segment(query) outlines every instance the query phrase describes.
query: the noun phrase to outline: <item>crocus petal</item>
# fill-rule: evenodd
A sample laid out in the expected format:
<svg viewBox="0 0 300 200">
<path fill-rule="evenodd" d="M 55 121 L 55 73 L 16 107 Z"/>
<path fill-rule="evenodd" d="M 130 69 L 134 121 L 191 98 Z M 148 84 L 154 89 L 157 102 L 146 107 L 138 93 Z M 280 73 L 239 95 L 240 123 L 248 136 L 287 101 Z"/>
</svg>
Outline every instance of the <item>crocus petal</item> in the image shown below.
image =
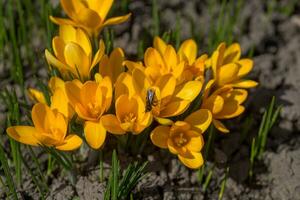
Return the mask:
<svg viewBox="0 0 300 200">
<path fill-rule="evenodd" d="M 233 87 L 242 88 L 250 88 L 255 87 L 259 84 L 255 81 L 251 80 L 241 80 L 234 82 L 231 84 Z"/>
<path fill-rule="evenodd" d="M 86 140 L 89 145 L 94 149 L 99 149 L 103 144 L 105 140 L 106 136 L 106 131 L 101 122 L 96 122 L 86 121 L 84 127 L 84 131 Z"/>
<path fill-rule="evenodd" d="M 105 115 L 101 117 L 101 121 L 105 129 L 109 132 L 114 134 L 118 134 L 121 135 L 126 133 L 120 126 L 120 124 L 116 116 L 111 114 L 106 114 L 108 115 Z"/>
<path fill-rule="evenodd" d="M 45 56 L 47 61 L 49 65 L 56 67 L 60 72 L 64 72 L 69 69 L 71 68 L 68 67 L 56 58 L 46 49 L 45 52 Z"/>
<path fill-rule="evenodd" d="M 74 80 L 69 82 L 66 82 L 65 86 L 66 90 L 66 93 L 70 102 L 73 107 L 75 107 L 75 105 L 81 102 L 80 92 L 82 85 L 80 85 L 76 84 Z"/>
<path fill-rule="evenodd" d="M 214 119 L 213 121 L 213 125 L 220 131 L 223 133 L 228 133 L 229 131 L 221 121 L 217 120 Z"/>
<path fill-rule="evenodd" d="M 190 102 L 194 100 L 200 92 L 202 87 L 202 82 L 198 81 L 190 81 L 186 83 L 177 87 L 175 93 L 177 98 L 185 100 L 190 101 Z"/>
<path fill-rule="evenodd" d="M 154 48 L 158 50 L 160 53 L 161 54 L 163 54 L 165 51 L 167 47 L 167 45 L 160 37 L 156 36 L 155 37 L 153 43 Z"/>
<path fill-rule="evenodd" d="M 126 118 L 124 117 L 129 114 L 129 113 L 134 115 L 136 118 L 138 115 L 138 104 L 136 99 L 134 98 L 130 98 L 126 95 L 121 95 L 116 101 L 115 105 L 116 109 L 116 115 L 118 119 L 120 122 L 121 123 L 126 122 L 122 119 Z M 124 106 L 125 105 L 127 106 Z"/>
<path fill-rule="evenodd" d="M 121 73 L 116 81 L 115 86 L 115 99 L 118 99 L 118 97 L 124 94 L 126 94 L 131 98 L 136 92 L 133 83 L 132 76 L 129 74 L 125 72 Z"/>
<path fill-rule="evenodd" d="M 113 0 L 102 0 L 100 3 L 99 0 L 88 0 L 89 4 L 90 7 L 95 9 L 96 11 L 96 8 L 99 15 L 100 15 L 101 19 L 105 20 L 106 17 L 113 3 Z"/>
<path fill-rule="evenodd" d="M 70 42 L 72 43 L 68 43 L 65 47 L 64 54 L 66 61 L 67 64 L 71 67 L 78 73 L 74 74 L 81 78 L 85 78 L 89 77 L 89 75 L 90 61 L 88 57 L 85 53 L 83 49 L 78 44 L 74 43 Z"/>
<path fill-rule="evenodd" d="M 213 113 L 211 114 L 216 114 L 220 112 L 223 108 L 224 104 L 224 100 L 221 96 L 217 95 L 213 95 L 211 96 L 205 101 L 203 103 L 201 107 L 209 110 Z"/>
<path fill-rule="evenodd" d="M 206 109 L 201 109 L 197 111 L 192 113 L 187 117 L 186 117 L 184 121 L 188 123 L 193 127 L 192 129 L 200 133 L 200 134 L 204 133 L 207 128 L 208 128 L 211 123 L 212 119 L 212 115 L 210 111 Z"/>
<path fill-rule="evenodd" d="M 134 69 L 132 73 L 133 83 L 133 85 L 135 89 L 138 92 L 136 93 L 141 93 L 146 89 L 151 87 L 150 83 L 145 75 L 146 74 L 142 71 L 138 69 Z"/>
<path fill-rule="evenodd" d="M 246 90 L 242 89 L 235 89 L 230 92 L 230 96 L 228 100 L 234 100 L 238 102 L 240 104 L 242 103 L 247 99 L 248 93 Z"/>
<path fill-rule="evenodd" d="M 182 60 L 183 59 L 187 59 L 188 63 L 191 64 L 195 61 L 197 54 L 197 45 L 195 41 L 191 39 L 187 40 L 185 40 L 181 45 L 178 51 L 178 53 Z"/>
<path fill-rule="evenodd" d="M 46 104 L 47 102 L 45 97 L 43 93 L 42 92 L 32 88 L 29 88 L 28 91 L 29 98 L 33 101 L 37 102 L 44 103 Z"/>
<path fill-rule="evenodd" d="M 237 79 L 238 71 L 239 73 L 239 68 L 237 64 L 233 63 L 230 63 L 223 66 L 221 66 L 217 74 L 218 77 L 217 82 L 218 80 L 218 85 L 224 85 L 231 82 L 232 81 L 236 79 Z"/>
<path fill-rule="evenodd" d="M 82 143 L 82 139 L 78 136 L 74 134 L 71 134 L 67 136 L 64 140 L 64 144 L 62 145 L 56 146 L 55 148 L 59 150 L 65 151 L 69 151 L 74 150 L 80 147 Z"/>
<path fill-rule="evenodd" d="M 69 101 L 66 95 L 62 89 L 61 88 L 57 88 L 54 93 L 52 97 L 51 98 L 51 109 L 53 110 L 57 109 L 56 110 L 61 113 L 66 117 L 70 119 L 74 115 L 74 111 L 72 107 L 70 106 Z"/>
<path fill-rule="evenodd" d="M 168 71 L 177 65 L 178 61 L 178 59 L 175 49 L 170 45 L 168 45 L 165 51 L 162 55 L 163 55 L 163 58 L 166 64 Z"/>
<path fill-rule="evenodd" d="M 160 92 L 160 97 L 161 99 L 172 96 L 174 92 L 176 84 L 176 80 L 171 74 L 167 74 L 158 79 L 157 83 L 155 85 L 159 88 Z"/>
<path fill-rule="evenodd" d="M 101 66 L 99 71 L 101 75 L 106 76 L 110 76 L 111 79 L 113 83 L 115 83 L 117 78 L 121 73 L 125 71 L 125 67 L 123 65 L 124 57 L 124 53 L 122 49 L 120 48 L 115 48 L 110 55 L 108 63 L 108 66 Z"/>
<path fill-rule="evenodd" d="M 61 79 L 57 77 L 53 76 L 52 76 L 49 81 L 48 84 L 48 86 L 51 91 L 52 92 L 53 92 L 58 88 L 62 89 L 65 93 L 65 82 Z"/>
<path fill-rule="evenodd" d="M 64 53 L 65 43 L 66 45 L 65 41 L 60 37 L 56 36 L 52 39 L 52 45 L 54 53 L 57 58 L 60 62 L 65 63 Z"/>
<path fill-rule="evenodd" d="M 175 100 L 173 101 L 172 101 L 168 104 L 166 106 L 163 110 L 161 110 L 159 118 L 160 117 L 167 117 L 176 116 L 181 114 L 187 109 L 190 104 L 190 101 L 182 100 Z"/>
<path fill-rule="evenodd" d="M 128 71 L 132 73 L 132 71 L 136 68 L 140 69 L 140 70 L 144 71 L 145 69 L 142 63 L 140 62 L 135 62 L 127 60 L 126 59 L 123 63 L 123 65 L 125 65 L 128 69 Z"/>
<path fill-rule="evenodd" d="M 246 75 L 252 70 L 253 66 L 253 60 L 249 59 L 242 59 L 238 61 L 237 62 L 237 63 L 239 66 L 238 78 L 239 76 L 240 78 Z"/>
<path fill-rule="evenodd" d="M 78 24 L 77 24 L 73 21 L 69 19 L 61 18 L 51 16 L 49 17 L 52 22 L 59 25 L 67 25 L 78 26 Z"/>
<path fill-rule="evenodd" d="M 192 169 L 196 169 L 202 166 L 204 162 L 203 158 L 201 153 L 197 152 L 191 152 L 191 153 L 193 156 L 193 158 L 187 158 L 180 155 L 178 155 L 179 160 L 186 166 Z"/>
<path fill-rule="evenodd" d="M 173 121 L 169 119 L 165 118 L 158 117 L 154 117 L 157 122 L 162 125 L 172 125 L 173 123 Z"/>
<path fill-rule="evenodd" d="M 231 62 L 235 62 L 239 60 L 240 59 L 241 51 L 240 45 L 237 43 L 235 43 L 231 45 L 225 50 L 223 64 L 227 64 Z"/>
<path fill-rule="evenodd" d="M 157 126 L 151 133 L 150 137 L 153 144 L 161 148 L 168 148 L 168 140 L 170 129 L 170 127 L 166 126 Z"/>
<path fill-rule="evenodd" d="M 10 127 L 6 130 L 9 136 L 15 140 L 21 143 L 22 143 L 30 145 L 37 146 L 39 145 L 39 141 L 35 138 L 35 134 L 36 135 L 40 133 L 33 127 L 29 126 L 12 126 L 14 127 Z"/>
<path fill-rule="evenodd" d="M 96 53 L 94 57 L 91 65 L 90 70 L 91 71 L 96 64 L 98 64 L 104 55 L 105 53 L 105 45 L 103 41 L 104 40 L 100 40 L 99 45 L 99 49 Z"/>
<path fill-rule="evenodd" d="M 98 93 L 97 95 L 96 92 L 99 84 L 94 81 L 88 81 L 84 83 L 80 91 L 80 101 L 82 104 L 83 105 L 87 105 L 94 100 L 100 105 L 102 105 L 102 95 Z M 97 98 L 97 102 L 96 100 Z"/>
<path fill-rule="evenodd" d="M 105 97 L 104 101 L 105 111 L 108 111 L 109 107 L 110 108 L 112 100 L 113 91 L 111 79 L 108 77 L 104 77 L 100 83 L 99 81 L 99 85 L 96 93 L 99 97 L 101 95 Z M 99 90 L 100 88 L 101 92 Z"/>
<path fill-rule="evenodd" d="M 235 117 L 243 113 L 245 109 L 243 106 L 239 105 L 238 104 L 236 101 L 228 101 L 224 106 L 223 110 L 214 117 L 217 119 L 227 119 Z"/>
<path fill-rule="evenodd" d="M 122 23 L 126 21 L 130 18 L 131 14 L 130 12 L 129 14 L 121 16 L 111 18 L 105 21 L 103 25 L 102 26 L 114 25 Z"/>
<path fill-rule="evenodd" d="M 38 132 L 45 132 L 47 127 L 48 128 L 49 128 L 55 119 L 55 115 L 47 105 L 42 103 L 38 103 L 33 106 L 31 114 L 33 122 L 34 125 Z"/>
<path fill-rule="evenodd" d="M 189 143 L 186 145 L 187 149 L 188 149 L 193 152 L 200 152 L 204 145 L 204 140 L 201 134 L 200 136 L 196 137 L 191 137 Z"/>
<path fill-rule="evenodd" d="M 83 8 L 85 8 L 85 6 L 82 1 L 74 0 L 60 0 L 60 2 L 64 10 L 70 18 L 76 17 L 76 13 Z"/>
<path fill-rule="evenodd" d="M 99 27 L 99 26 L 101 23 L 101 19 L 97 12 L 96 12 L 92 10 L 87 8 L 84 8 L 79 11 L 80 12 L 76 15 L 76 19 L 83 25 L 88 28 L 92 28 L 93 29 Z"/>
<path fill-rule="evenodd" d="M 59 38 L 65 43 L 71 42 L 75 42 L 77 41 L 76 38 L 76 28 L 70 25 L 60 25 L 59 28 L 59 35 L 58 39 Z"/>
<path fill-rule="evenodd" d="M 150 48 L 147 49 L 144 56 L 144 60 L 146 67 L 150 67 L 154 68 L 158 70 L 163 69 L 165 69 L 165 64 L 161 55 L 156 49 L 150 47 Z"/>
<path fill-rule="evenodd" d="M 92 48 L 91 43 L 87 34 L 81 29 L 77 29 L 76 32 L 76 43 L 80 45 L 81 46 L 88 57 L 91 57 L 92 52 Z"/>
</svg>

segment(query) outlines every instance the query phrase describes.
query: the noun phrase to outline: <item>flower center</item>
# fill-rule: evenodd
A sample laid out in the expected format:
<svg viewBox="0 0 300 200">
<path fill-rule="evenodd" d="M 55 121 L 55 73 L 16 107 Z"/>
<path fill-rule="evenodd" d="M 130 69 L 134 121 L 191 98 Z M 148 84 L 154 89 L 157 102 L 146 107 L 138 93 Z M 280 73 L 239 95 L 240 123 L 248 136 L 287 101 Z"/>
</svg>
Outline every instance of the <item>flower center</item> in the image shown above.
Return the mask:
<svg viewBox="0 0 300 200">
<path fill-rule="evenodd" d="M 124 122 L 127 122 L 132 123 L 136 121 L 136 117 L 133 113 L 129 113 L 127 114 L 126 114 L 124 118 Z"/>
<path fill-rule="evenodd" d="M 188 142 L 188 139 L 186 138 L 184 133 L 180 132 L 177 136 L 174 137 L 174 144 L 175 142 L 176 146 L 181 147 L 185 146 Z"/>
<path fill-rule="evenodd" d="M 101 107 L 98 103 L 92 102 L 94 103 L 88 103 L 87 107 L 88 111 L 89 114 L 94 118 L 98 118 L 101 113 Z"/>
</svg>

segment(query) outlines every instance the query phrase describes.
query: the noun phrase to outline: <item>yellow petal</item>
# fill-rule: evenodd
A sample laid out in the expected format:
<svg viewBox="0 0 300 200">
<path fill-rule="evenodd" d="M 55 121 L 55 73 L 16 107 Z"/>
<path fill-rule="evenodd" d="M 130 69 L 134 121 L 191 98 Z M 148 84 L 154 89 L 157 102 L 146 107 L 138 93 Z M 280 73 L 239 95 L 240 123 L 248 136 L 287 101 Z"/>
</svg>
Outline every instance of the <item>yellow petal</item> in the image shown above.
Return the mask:
<svg viewBox="0 0 300 200">
<path fill-rule="evenodd" d="M 173 123 L 173 121 L 169 119 L 166 118 L 154 117 L 157 122 L 162 125 L 172 125 Z"/>
<path fill-rule="evenodd" d="M 158 79 L 158 80 L 156 84 L 160 91 L 160 98 L 162 99 L 167 97 L 171 97 L 173 95 L 175 88 L 176 84 L 176 80 L 171 74 L 167 74 Z"/>
<path fill-rule="evenodd" d="M 69 101 L 66 95 L 62 89 L 61 88 L 57 88 L 54 93 L 52 97 L 51 98 L 51 109 L 53 110 L 57 109 L 56 110 L 61 113 L 66 117 L 70 119 L 74 115 L 74 111 L 70 104 L 69 105 Z"/>
<path fill-rule="evenodd" d="M 151 133 L 150 137 L 153 144 L 161 148 L 168 148 L 168 140 L 170 129 L 170 127 L 166 126 L 157 126 Z"/>
<path fill-rule="evenodd" d="M 146 77 L 144 72 L 138 69 L 134 69 L 132 73 L 133 83 L 133 85 L 135 89 L 136 92 L 137 90 L 137 93 L 141 93 L 146 90 L 151 86 L 149 81 L 147 77 Z"/>
<path fill-rule="evenodd" d="M 181 45 L 178 51 L 178 53 L 181 59 L 187 59 L 188 63 L 191 64 L 195 61 L 197 54 L 197 45 L 195 41 L 191 39 L 187 40 L 185 40 Z"/>
<path fill-rule="evenodd" d="M 225 50 L 223 64 L 227 64 L 229 63 L 238 61 L 240 59 L 241 51 L 240 45 L 237 43 L 235 43 L 231 45 Z"/>
<path fill-rule="evenodd" d="M 50 123 L 49 123 L 50 125 L 48 126 L 46 131 L 48 132 L 52 132 L 52 129 L 57 129 L 58 131 L 59 132 L 55 135 L 53 136 L 56 137 L 65 138 L 67 132 L 68 126 L 68 119 L 61 113 L 60 113 L 56 110 L 52 111 L 50 108 L 49 111 L 55 115 L 55 118 L 51 121 L 50 122 L 51 118 L 49 119 Z"/>
<path fill-rule="evenodd" d="M 49 17 L 52 22 L 59 25 L 68 25 L 77 26 L 77 24 L 73 21 L 69 19 L 61 18 L 51 16 Z"/>
<path fill-rule="evenodd" d="M 91 43 L 87 34 L 81 29 L 77 29 L 76 32 L 76 43 L 80 45 L 83 49 L 85 53 L 88 57 L 91 57 L 92 52 L 92 48 Z"/>
<path fill-rule="evenodd" d="M 86 140 L 89 145 L 94 149 L 99 149 L 103 144 L 105 140 L 106 136 L 106 131 L 101 122 L 96 122 L 86 121 L 84 127 L 84 131 Z"/>
<path fill-rule="evenodd" d="M 44 132 L 51 127 L 51 126 L 55 120 L 55 116 L 54 114 L 48 106 L 42 103 L 38 103 L 33 106 L 31 114 L 33 122 L 34 125 L 38 132 Z"/>
<path fill-rule="evenodd" d="M 108 64 L 107 66 L 100 66 L 99 71 L 101 75 L 110 77 L 113 83 L 115 83 L 117 78 L 121 73 L 125 71 L 125 67 L 123 65 L 124 57 L 124 53 L 122 49 L 120 48 L 115 48 L 110 55 L 109 59 Z"/>
<path fill-rule="evenodd" d="M 214 119 L 213 122 L 214 126 L 221 132 L 223 133 L 227 133 L 230 132 L 221 121 L 217 120 Z"/>
<path fill-rule="evenodd" d="M 220 112 L 223 108 L 224 104 L 224 99 L 219 95 L 213 95 L 208 98 L 208 99 L 203 102 L 202 107 L 203 108 L 210 110 L 213 113 L 211 114 L 216 114 Z"/>
<path fill-rule="evenodd" d="M 116 115 L 118 119 L 119 122 L 122 123 L 126 121 L 124 120 L 126 117 L 126 116 L 130 114 L 136 117 L 138 116 L 138 104 L 136 99 L 134 98 L 130 98 L 126 95 L 121 95 L 116 101 L 115 105 L 116 109 Z M 127 106 L 124 106 L 125 105 Z"/>
<path fill-rule="evenodd" d="M 175 49 L 170 45 L 168 45 L 164 53 L 162 54 L 168 70 L 169 70 L 175 67 L 176 65 L 177 67 L 178 59 Z"/>
<path fill-rule="evenodd" d="M 54 53 L 57 58 L 60 62 L 65 63 L 64 52 L 65 44 L 66 44 L 63 40 L 63 39 L 57 36 L 55 36 L 52 41 L 52 45 Z"/>
<path fill-rule="evenodd" d="M 42 92 L 32 88 L 29 88 L 28 91 L 29 98 L 33 101 L 42 103 L 46 104 L 47 102 L 45 97 L 43 93 Z"/>
<path fill-rule="evenodd" d="M 255 87 L 259 84 L 255 81 L 251 80 L 238 80 L 240 81 L 236 81 L 232 83 L 233 88 L 234 87 L 243 88 L 250 88 Z"/>
<path fill-rule="evenodd" d="M 77 20 L 83 25 L 88 28 L 94 29 L 95 28 L 99 27 L 101 23 L 101 19 L 102 20 L 98 14 L 98 13 L 92 10 L 87 8 L 84 8 L 80 10 L 76 17 Z"/>
<path fill-rule="evenodd" d="M 167 117 L 176 116 L 181 114 L 187 109 L 190 104 L 190 101 L 182 100 L 174 100 L 167 104 L 166 107 L 162 110 L 161 111 L 159 117 Z"/>
<path fill-rule="evenodd" d="M 88 81 L 84 83 L 80 91 L 80 101 L 82 104 L 83 105 L 87 105 L 91 102 L 93 103 L 95 101 L 100 105 L 102 105 L 102 96 L 101 94 L 97 95 L 96 92 L 98 88 L 98 84 L 94 81 Z"/>
<path fill-rule="evenodd" d="M 210 80 L 210 82 L 209 80 L 207 84 L 206 84 L 203 96 L 203 99 L 207 99 L 210 94 L 210 91 L 213 86 L 215 82 L 214 80 Z"/>
<path fill-rule="evenodd" d="M 176 90 L 176 97 L 181 99 L 186 100 L 191 102 L 192 101 L 197 97 L 201 90 L 202 86 L 202 82 L 198 81 L 190 81 L 182 85 L 177 87 Z"/>
<path fill-rule="evenodd" d="M 54 93 L 54 91 L 58 88 L 63 89 L 61 90 L 65 91 L 65 82 L 61 79 L 57 77 L 53 76 L 54 77 L 51 77 L 48 83 L 48 86 L 52 93 Z"/>
<path fill-rule="evenodd" d="M 62 145 L 56 146 L 55 148 L 59 150 L 65 151 L 69 151 L 74 150 L 80 147 L 82 143 L 82 139 L 78 136 L 74 134 L 71 134 L 67 136 L 64 140 L 64 144 Z"/>
<path fill-rule="evenodd" d="M 155 37 L 153 43 L 154 48 L 158 50 L 160 53 L 161 54 L 163 54 L 165 51 L 167 47 L 167 45 L 160 37 L 156 36 Z"/>
<path fill-rule="evenodd" d="M 76 28 L 72 27 L 74 26 L 68 25 L 60 25 L 59 28 L 59 36 L 58 38 L 62 40 L 62 42 L 66 43 L 70 42 L 74 42 L 78 41 L 76 39 Z"/>
<path fill-rule="evenodd" d="M 226 101 L 231 100 L 237 101 L 240 105 L 242 103 L 247 99 L 248 93 L 246 90 L 242 89 L 235 89 L 231 91 L 229 95 L 230 95 Z"/>
<path fill-rule="evenodd" d="M 246 75 L 252 70 L 253 66 L 253 60 L 249 59 L 242 59 L 237 62 L 237 63 L 239 66 L 238 78 L 239 76 L 240 78 Z"/>
<path fill-rule="evenodd" d="M 129 14 L 121 16 L 111 18 L 105 21 L 103 25 L 101 26 L 115 25 L 120 24 L 126 21 L 130 18 L 131 14 L 130 12 Z"/>
<path fill-rule="evenodd" d="M 202 166 L 204 162 L 203 158 L 201 153 L 197 152 L 191 152 L 191 153 L 193 156 L 193 158 L 187 158 L 180 155 L 178 155 L 179 160 L 186 166 L 192 169 L 196 169 Z"/>
<path fill-rule="evenodd" d="M 136 92 L 133 83 L 132 76 L 126 72 L 121 73 L 116 81 L 115 86 L 115 99 L 116 99 L 120 96 L 124 94 L 128 95 L 131 98 Z"/>
<path fill-rule="evenodd" d="M 76 84 L 74 80 L 72 82 L 70 81 L 65 83 L 66 93 L 69 100 L 72 106 L 75 107 L 75 105 L 81 102 L 80 92 L 82 85 L 80 85 Z"/>
<path fill-rule="evenodd" d="M 17 141 L 21 143 L 22 143 L 30 145 L 37 146 L 39 145 L 39 141 L 35 138 L 35 135 L 39 134 L 35 128 L 30 126 L 14 126 L 6 129 L 7 134 L 12 138 Z"/>
<path fill-rule="evenodd" d="M 75 17 L 76 17 L 77 12 L 83 8 L 85 8 L 85 6 L 82 1 L 74 0 L 60 0 L 60 2 L 64 10 L 70 18 Z"/>
<path fill-rule="evenodd" d="M 111 79 L 108 77 L 104 77 L 100 83 L 99 81 L 99 85 L 97 91 L 97 95 L 103 95 L 105 97 L 104 100 L 105 111 L 108 111 L 109 107 L 110 108 L 112 100 L 113 91 Z"/>
<path fill-rule="evenodd" d="M 90 61 L 88 57 L 80 46 L 75 43 L 68 43 L 65 47 L 64 54 L 66 61 L 67 64 L 74 69 L 77 73 L 75 74 L 76 76 L 81 78 L 85 78 L 89 77 Z"/>
<path fill-rule="evenodd" d="M 191 137 L 187 145 L 186 144 L 186 148 L 193 152 L 200 152 L 204 145 L 204 140 L 202 136 L 202 135 L 197 136 L 199 137 Z"/>
<path fill-rule="evenodd" d="M 212 115 L 210 111 L 206 109 L 200 109 L 197 111 L 192 113 L 187 117 L 186 117 L 184 121 L 188 123 L 194 127 L 191 129 L 195 130 L 201 134 L 204 133 L 211 123 L 212 119 Z"/>
<path fill-rule="evenodd" d="M 94 57 L 90 68 L 90 73 L 91 71 L 96 64 L 98 64 L 104 55 L 105 51 L 105 45 L 103 41 L 104 40 L 100 40 L 99 45 L 99 49 L 96 53 Z"/>
<path fill-rule="evenodd" d="M 128 69 L 128 71 L 132 73 L 132 71 L 136 68 L 140 69 L 140 70 L 144 71 L 145 69 L 141 62 L 135 62 L 127 60 L 126 59 L 123 63 L 123 65 L 125 65 Z"/>
<path fill-rule="evenodd" d="M 67 70 L 72 70 L 64 64 L 53 56 L 46 48 L 45 52 L 45 56 L 48 63 L 50 65 L 56 68 L 61 72 L 64 73 L 66 69 Z"/>
<path fill-rule="evenodd" d="M 96 0 L 88 0 L 89 4 L 90 7 L 96 10 L 97 10 L 97 11 L 100 16 L 102 20 L 106 20 L 105 19 L 113 3 L 113 0 L 100 0 L 102 1 Z"/>
<path fill-rule="evenodd" d="M 217 82 L 218 80 L 218 85 L 221 86 L 231 82 L 236 79 L 237 79 L 238 71 L 239 73 L 239 68 L 237 64 L 234 63 L 230 63 L 223 66 L 221 66 L 217 74 L 218 77 Z"/>
<path fill-rule="evenodd" d="M 162 69 L 166 69 L 166 67 L 162 57 L 159 52 L 155 49 L 150 47 L 150 48 L 147 49 L 144 56 L 144 60 L 146 67 L 150 67 L 154 68 L 158 70 Z"/>
<path fill-rule="evenodd" d="M 244 107 L 238 104 L 238 102 L 234 101 L 229 101 L 225 103 L 224 106 L 223 110 L 216 115 L 215 116 L 216 119 L 227 119 L 235 117 L 243 113 L 245 109 Z"/>
<path fill-rule="evenodd" d="M 107 131 L 111 133 L 120 135 L 121 134 L 125 134 L 126 132 L 120 127 L 120 123 L 115 115 L 110 114 L 106 114 L 108 115 L 105 115 L 101 117 L 101 121 L 104 127 Z"/>
<path fill-rule="evenodd" d="M 180 62 L 178 65 L 173 66 L 172 73 L 176 79 L 179 79 L 181 77 L 184 70 L 185 66 L 186 63 L 184 61 Z"/>
</svg>

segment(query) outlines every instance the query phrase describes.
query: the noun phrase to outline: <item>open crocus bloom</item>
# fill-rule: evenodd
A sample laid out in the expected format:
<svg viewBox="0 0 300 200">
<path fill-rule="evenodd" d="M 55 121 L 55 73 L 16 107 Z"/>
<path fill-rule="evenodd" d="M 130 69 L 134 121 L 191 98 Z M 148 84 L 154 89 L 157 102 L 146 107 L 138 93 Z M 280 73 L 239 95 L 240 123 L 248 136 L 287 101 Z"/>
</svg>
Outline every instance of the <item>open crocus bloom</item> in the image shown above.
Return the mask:
<svg viewBox="0 0 300 200">
<path fill-rule="evenodd" d="M 204 141 L 202 135 L 203 132 L 207 129 L 211 122 L 212 118 L 210 111 L 204 109 L 196 111 L 189 116 L 183 121 L 177 121 L 171 126 L 159 126 L 154 129 L 151 133 L 151 139 L 153 144 L 161 148 L 169 149 L 170 152 L 178 156 L 179 160 L 185 165 L 190 168 L 195 169 L 201 167 L 203 163 L 203 159 L 202 155 L 200 151 L 204 145 Z"/>
<path fill-rule="evenodd" d="M 102 40 L 99 45 L 100 47 L 93 59 L 92 56 L 93 56 L 92 47 L 89 39 L 86 33 L 82 30 L 78 28 L 75 28 L 69 25 L 61 25 L 59 28 L 59 35 L 54 37 L 52 41 L 52 45 L 54 52 L 54 56 L 47 50 L 45 50 L 45 55 L 47 60 L 50 65 L 58 69 L 60 72 L 66 79 L 72 77 L 78 78 L 82 81 L 89 79 L 90 75 L 90 72 L 93 68 L 100 60 L 104 53 L 104 45 Z"/>
<path fill-rule="evenodd" d="M 128 89 L 128 91 L 134 90 L 139 95 L 140 95 L 145 102 L 145 106 L 147 103 L 147 97 L 149 90 L 153 91 L 155 103 L 151 104 L 150 110 L 157 121 L 162 124 L 169 124 L 173 121 L 165 118 L 179 115 L 183 113 L 197 96 L 200 92 L 202 87 L 202 82 L 198 81 L 189 81 L 184 84 L 176 85 L 176 79 L 173 75 L 169 73 L 157 78 L 156 82 L 152 82 L 151 79 L 146 76 L 145 72 L 137 68 L 132 71 L 132 80 L 134 89 Z"/>
<path fill-rule="evenodd" d="M 145 105 L 141 98 L 136 95 L 131 97 L 130 99 L 128 95 L 122 95 L 117 98 L 115 105 L 116 111 L 116 115 L 109 114 L 105 115 L 101 118 L 103 126 L 105 127 L 105 129 L 114 134 L 125 134 L 126 132 L 130 132 L 134 134 L 139 134 L 147 127 L 151 124 L 152 120 L 152 116 L 149 112 L 145 112 Z"/>
<path fill-rule="evenodd" d="M 81 119 L 85 120 L 84 129 L 85 136 L 88 143 L 92 148 L 97 149 L 101 147 L 105 140 L 106 132 L 100 120 L 100 119 L 104 112 L 108 111 L 110 107 L 112 99 L 112 85 L 109 77 L 105 77 L 98 82 L 94 81 L 88 81 L 83 84 L 76 80 L 66 83 L 66 92 L 69 99 L 76 112 Z"/>
<path fill-rule="evenodd" d="M 210 95 L 210 91 L 213 85 L 214 81 L 212 80 L 207 84 L 203 97 L 203 102 L 201 108 L 210 110 L 213 116 L 213 123 L 216 128 L 220 131 L 224 133 L 230 132 L 220 120 L 221 119 L 228 119 L 233 118 L 239 115 L 244 112 L 245 108 L 241 105 L 246 99 L 248 94 L 246 90 L 242 89 L 235 89 L 228 85 L 220 88 L 215 91 L 211 94 Z"/>
<path fill-rule="evenodd" d="M 233 87 L 244 88 L 251 88 L 257 86 L 257 82 L 250 80 L 246 80 L 242 78 L 247 75 L 253 68 L 253 61 L 250 59 L 240 59 L 241 53 L 240 44 L 235 43 L 226 48 L 226 43 L 221 43 L 213 54 L 210 60 L 213 72 L 214 78 L 216 81 L 217 88 L 230 83 Z"/>
<path fill-rule="evenodd" d="M 131 14 L 123 15 L 125 16 L 114 17 L 106 20 L 107 15 L 113 3 L 113 0 L 60 0 L 61 5 L 66 13 L 70 19 L 58 18 L 50 16 L 50 19 L 55 23 L 61 25 L 71 25 L 76 27 L 80 27 L 87 31 L 91 35 L 97 36 L 104 26 L 119 24 L 127 21 Z"/>
<path fill-rule="evenodd" d="M 73 150 L 79 148 L 82 143 L 81 138 L 75 134 L 71 134 L 67 135 L 68 124 L 68 120 L 60 113 L 55 110 L 51 110 L 48 106 L 42 103 L 38 103 L 33 106 L 32 111 L 32 118 L 34 126 L 13 126 L 8 128 L 7 131 L 8 135 L 19 142 L 30 145 L 37 146 L 41 145 L 44 146 L 53 147 L 57 149 L 66 151 Z"/>
<path fill-rule="evenodd" d="M 167 59 L 173 59 L 177 60 L 178 63 L 184 63 L 182 74 L 180 74 L 178 84 L 184 82 L 194 80 L 202 80 L 204 75 L 205 66 L 205 62 L 207 58 L 207 55 L 205 54 L 197 58 L 197 53 L 198 49 L 197 45 L 195 41 L 191 39 L 186 40 L 181 44 L 177 53 L 177 56 L 175 56 L 174 52 L 176 53 L 174 48 L 170 45 L 166 44 L 160 37 L 155 37 L 154 40 L 153 45 L 154 49 L 158 51 L 164 60 Z M 155 55 L 153 54 L 147 54 L 148 58 L 146 59 L 152 59 L 151 56 Z M 172 55 L 172 58 L 169 58 L 170 55 Z"/>
</svg>

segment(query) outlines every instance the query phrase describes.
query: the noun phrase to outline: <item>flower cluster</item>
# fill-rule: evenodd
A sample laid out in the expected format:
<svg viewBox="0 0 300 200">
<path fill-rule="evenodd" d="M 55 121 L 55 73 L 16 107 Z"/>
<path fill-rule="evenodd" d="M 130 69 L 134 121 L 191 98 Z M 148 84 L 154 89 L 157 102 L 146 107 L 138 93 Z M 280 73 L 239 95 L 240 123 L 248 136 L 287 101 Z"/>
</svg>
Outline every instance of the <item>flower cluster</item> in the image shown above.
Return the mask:
<svg viewBox="0 0 300 200">
<path fill-rule="evenodd" d="M 249 59 L 241 59 L 241 50 L 239 44 L 235 43 L 227 47 L 225 43 L 221 43 L 210 57 L 206 54 L 198 56 L 196 42 L 191 39 L 184 41 L 177 51 L 172 45 L 168 44 L 158 37 L 154 37 L 153 46 L 146 49 L 143 61 L 134 61 L 126 60 L 124 52 L 121 48 L 114 48 L 110 54 L 106 54 L 104 41 L 98 39 L 104 26 L 121 23 L 129 19 L 130 14 L 105 20 L 114 0 L 91 0 L 79 1 L 61 0 L 61 4 L 69 19 L 50 17 L 53 22 L 59 25 L 59 34 L 52 39 L 53 53 L 46 49 L 45 56 L 51 69 L 56 69 L 59 73 L 49 79 L 50 104 L 48 105 L 45 96 L 42 92 L 32 88 L 28 90 L 29 95 L 36 103 L 32 109 L 32 115 L 33 126 L 12 126 L 7 129 L 8 135 L 19 142 L 30 145 L 54 147 L 59 150 L 73 150 L 79 148 L 83 138 L 91 148 L 96 149 L 102 148 L 109 134 L 119 135 L 130 134 L 137 135 L 143 132 L 149 133 L 152 143 L 158 147 L 167 149 L 173 154 L 177 155 L 180 161 L 189 168 L 198 168 L 204 163 L 201 151 L 204 144 L 203 134 L 212 123 L 220 131 L 224 133 L 229 132 L 222 120 L 239 116 L 245 109 L 242 104 L 248 98 L 246 89 L 258 85 L 255 81 L 243 79 L 253 68 L 253 61 Z M 81 125 L 83 132 L 71 133 L 72 129 L 67 125 L 75 122 Z M 207 71 L 211 71 L 213 76 L 209 77 Z M 97 41 L 97 45 L 90 42 Z"/>
</svg>

